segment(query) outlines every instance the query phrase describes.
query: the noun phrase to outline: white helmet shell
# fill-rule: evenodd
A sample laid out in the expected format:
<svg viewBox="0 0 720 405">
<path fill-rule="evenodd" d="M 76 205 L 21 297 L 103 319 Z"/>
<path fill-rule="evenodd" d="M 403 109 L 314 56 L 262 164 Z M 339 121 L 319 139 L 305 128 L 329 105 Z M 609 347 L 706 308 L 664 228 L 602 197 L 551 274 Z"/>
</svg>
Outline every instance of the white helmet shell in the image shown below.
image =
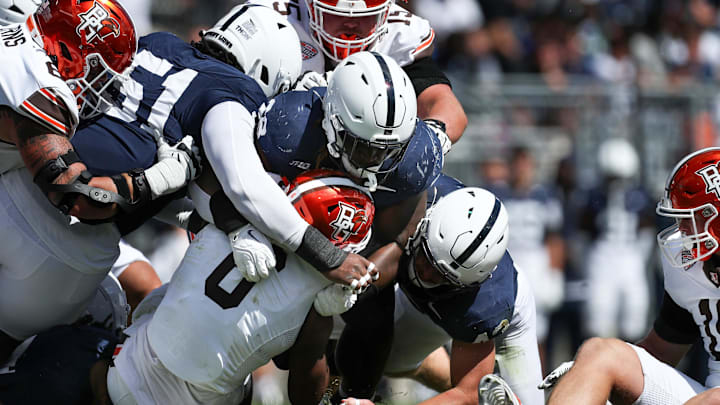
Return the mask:
<svg viewBox="0 0 720 405">
<path fill-rule="evenodd" d="M 504 206 L 496 196 L 487 190 L 475 187 L 466 187 L 452 192 L 439 200 L 426 214 L 424 228 L 420 237 L 431 264 L 452 283 L 460 287 L 482 282 L 489 277 L 505 254 L 508 242 L 508 215 Z"/>
<path fill-rule="evenodd" d="M 28 16 L 36 11 L 42 0 L 0 0 L 0 25 L 6 25 L 24 22 Z"/>
<path fill-rule="evenodd" d="M 203 33 L 203 40 L 213 44 L 231 54 L 245 73 L 255 79 L 268 98 L 288 90 L 301 73 L 302 65 L 301 47 L 299 37 L 290 23 L 279 13 L 267 7 L 249 4 L 243 4 L 235 7 L 213 27 Z"/>
<path fill-rule="evenodd" d="M 373 52 L 360 52 L 349 56 L 336 67 L 328 83 L 326 96 L 323 101 L 324 111 L 323 127 L 328 139 L 328 148 L 332 156 L 342 158 L 345 169 L 352 175 L 363 178 L 369 178 L 382 171 L 391 171 L 401 159 L 407 144 L 414 133 L 417 121 L 417 101 L 413 85 L 404 70 L 390 57 Z M 392 165 L 383 165 L 388 159 L 394 159 Z"/>
<path fill-rule="evenodd" d="M 626 139 L 620 138 L 612 138 L 603 142 L 600 146 L 598 154 L 598 163 L 603 175 L 617 177 L 621 179 L 628 179 L 633 177 L 638 173 L 639 165 L 639 159 L 634 147 Z"/>
</svg>

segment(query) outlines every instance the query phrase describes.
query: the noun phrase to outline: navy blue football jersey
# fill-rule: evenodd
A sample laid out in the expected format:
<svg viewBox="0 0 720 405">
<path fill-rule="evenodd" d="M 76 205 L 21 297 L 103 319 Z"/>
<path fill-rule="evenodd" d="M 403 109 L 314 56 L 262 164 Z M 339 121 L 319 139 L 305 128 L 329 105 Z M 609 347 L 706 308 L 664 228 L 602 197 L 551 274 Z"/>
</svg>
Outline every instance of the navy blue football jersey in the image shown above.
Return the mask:
<svg viewBox="0 0 720 405">
<path fill-rule="evenodd" d="M 205 116 L 210 108 L 225 101 L 237 101 L 252 113 L 267 100 L 261 88 L 254 80 L 234 67 L 202 53 L 172 34 L 160 32 L 141 37 L 130 79 L 122 85 L 119 104 L 98 119 L 83 124 L 73 137 L 72 142 L 79 155 L 94 175 L 115 174 L 135 168 L 146 168 L 153 164 L 157 147 L 153 136 L 163 136 L 172 145 L 186 135 L 191 135 L 201 144 L 200 130 Z"/>
<path fill-rule="evenodd" d="M 329 156 L 326 149 L 327 141 L 322 125 L 323 114 L 322 99 L 325 93 L 325 88 L 319 87 L 308 91 L 298 91 L 281 94 L 269 101 L 267 107 L 261 112 L 256 135 L 259 146 L 263 153 L 270 170 L 291 179 L 307 169 L 320 167 L 342 169 L 341 163 Z M 415 132 L 410 140 L 403 158 L 396 168 L 387 174 L 379 176 L 380 187 L 373 194 L 376 207 L 380 209 L 396 204 L 428 189 L 440 174 L 443 162 L 442 150 L 439 141 L 432 131 L 419 119 Z"/>
<path fill-rule="evenodd" d="M 491 276 L 479 285 L 461 288 L 449 285 L 445 285 L 432 288 L 422 288 L 414 284 L 409 278 L 409 268 L 412 257 L 406 254 L 401 259 L 397 277 L 400 287 L 413 305 L 420 311 L 426 314 L 453 339 L 465 342 L 482 342 L 493 338 L 504 332 L 512 318 L 517 290 L 517 271 L 510 255 L 506 252 Z M 428 207 L 445 195 L 464 186 L 461 182 L 442 173 L 428 193 Z"/>
<path fill-rule="evenodd" d="M 92 394 L 89 377 L 90 369 L 95 362 L 102 359 L 110 360 L 117 342 L 115 335 L 109 331 L 92 326 L 63 325 L 55 327 L 37 335 L 20 357 L 14 362 L 4 369 L 0 369 L 0 403 L 7 405 L 81 404 L 92 403 Z"/>
</svg>

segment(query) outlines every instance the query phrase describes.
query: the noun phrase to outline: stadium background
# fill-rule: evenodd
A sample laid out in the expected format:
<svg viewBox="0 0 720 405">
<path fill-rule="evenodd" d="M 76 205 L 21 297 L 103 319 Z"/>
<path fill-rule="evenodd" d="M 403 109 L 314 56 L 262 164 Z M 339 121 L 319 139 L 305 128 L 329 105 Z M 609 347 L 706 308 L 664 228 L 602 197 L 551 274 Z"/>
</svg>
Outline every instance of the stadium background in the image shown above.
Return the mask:
<svg viewBox="0 0 720 405">
<path fill-rule="evenodd" d="M 447 155 L 446 171 L 470 185 L 483 185 L 510 176 L 514 168 L 508 165 L 509 153 L 517 147 L 529 149 L 536 163 L 535 181 L 554 189 L 564 210 L 562 234 L 567 243 L 565 297 L 561 306 L 554 311 L 547 341 L 547 371 L 571 357 L 576 347 L 586 336 L 584 304 L 592 285 L 586 281 L 585 265 L 592 237 L 578 225 L 582 220 L 575 196 L 599 184 L 601 177 L 597 151 L 604 140 L 615 137 L 628 140 L 636 149 L 640 164 L 633 179 L 648 190 L 653 205 L 662 194 L 665 178 L 677 160 L 691 150 L 717 144 L 720 115 L 720 34 L 718 0 L 412 0 L 398 4 L 429 20 L 437 33 L 434 57 L 450 78 L 470 121 L 461 142 Z M 165 29 L 187 39 L 197 39 L 197 32 L 218 19 L 238 1 L 222 0 L 124 0 L 142 34 Z M 176 254 L 169 253 L 185 243 L 183 233 L 151 223 L 129 237 L 131 241 L 149 255 L 158 268 L 172 268 Z M 662 295 L 662 273 L 659 268 L 655 243 L 645 262 L 651 303 L 648 318 L 640 329 L 647 330 Z M 706 369 L 703 350 L 694 350 L 681 368 L 702 381 Z M 417 387 L 397 384 L 390 390 L 398 403 L 415 401 Z M 656 229 L 666 225 L 653 216 Z M 606 277 L 615 277 L 613 270 L 608 268 Z"/>
</svg>

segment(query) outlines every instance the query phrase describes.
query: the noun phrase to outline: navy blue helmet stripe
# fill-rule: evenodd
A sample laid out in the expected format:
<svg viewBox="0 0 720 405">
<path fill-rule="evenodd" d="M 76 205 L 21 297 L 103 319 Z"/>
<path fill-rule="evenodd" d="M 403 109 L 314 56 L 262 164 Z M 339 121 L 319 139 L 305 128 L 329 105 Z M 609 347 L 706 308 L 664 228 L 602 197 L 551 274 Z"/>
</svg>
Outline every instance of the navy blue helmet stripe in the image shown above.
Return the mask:
<svg viewBox="0 0 720 405">
<path fill-rule="evenodd" d="M 225 31 L 232 23 L 249 9 L 249 7 L 257 6 L 259 5 L 251 4 L 247 4 L 249 5 L 244 5 L 239 11 L 234 14 L 225 22 L 221 28 L 221 31 Z"/>
<path fill-rule="evenodd" d="M 450 264 L 453 269 L 456 269 L 462 265 L 477 249 L 487 236 L 494 225 L 499 215 L 501 206 L 500 200 L 496 198 L 494 206 L 491 214 L 482 230 L 461 255 L 454 259 L 454 262 Z"/>
<path fill-rule="evenodd" d="M 387 113 L 386 122 L 385 126 L 390 128 L 394 127 L 395 108 L 395 94 L 394 87 L 389 67 L 386 62 L 380 54 L 373 52 L 372 53 L 378 62 L 380 66 L 386 83 L 388 104 L 388 108 Z"/>
</svg>

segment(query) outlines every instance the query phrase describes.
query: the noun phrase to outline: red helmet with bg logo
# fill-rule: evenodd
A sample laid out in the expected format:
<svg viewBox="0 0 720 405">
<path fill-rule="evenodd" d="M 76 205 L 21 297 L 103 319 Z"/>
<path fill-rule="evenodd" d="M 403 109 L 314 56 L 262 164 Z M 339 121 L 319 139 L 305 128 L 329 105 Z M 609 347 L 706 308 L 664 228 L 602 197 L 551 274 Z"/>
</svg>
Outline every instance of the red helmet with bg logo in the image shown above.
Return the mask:
<svg viewBox="0 0 720 405">
<path fill-rule="evenodd" d="M 667 181 L 664 196 L 658 204 L 656 210 L 659 215 L 676 219 L 676 223 L 660 232 L 657 238 L 661 249 L 667 260 L 675 267 L 684 267 L 710 258 L 720 245 L 720 222 L 716 220 L 720 211 L 720 148 L 714 147 L 700 150 L 685 157 L 677 164 Z"/>
<path fill-rule="evenodd" d="M 115 87 L 121 85 L 120 76 L 131 64 L 137 48 L 136 32 L 130 16 L 117 0 L 45 0 L 27 23 L 35 39 L 43 44 L 45 50 L 57 68 L 57 74 L 66 81 L 77 99 L 81 118 L 88 118 L 103 112 L 112 104 L 113 95 L 117 94 Z"/>
<path fill-rule="evenodd" d="M 301 216 L 311 225 L 318 229 L 333 243 L 344 250 L 356 253 L 365 248 L 371 236 L 371 228 L 375 210 L 372 197 L 366 188 L 356 184 L 343 173 L 336 171 L 318 169 L 304 172 L 297 176 L 294 181 L 290 183 L 286 190 L 289 198 Z"/>
</svg>

